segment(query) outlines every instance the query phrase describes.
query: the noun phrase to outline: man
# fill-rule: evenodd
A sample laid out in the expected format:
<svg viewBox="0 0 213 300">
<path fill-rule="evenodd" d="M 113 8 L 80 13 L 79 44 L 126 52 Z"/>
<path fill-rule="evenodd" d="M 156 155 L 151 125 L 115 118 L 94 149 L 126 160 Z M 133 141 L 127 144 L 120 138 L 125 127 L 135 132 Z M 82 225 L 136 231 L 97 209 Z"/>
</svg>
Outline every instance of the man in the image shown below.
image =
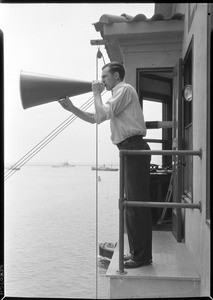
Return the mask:
<svg viewBox="0 0 213 300">
<path fill-rule="evenodd" d="M 117 62 L 112 62 L 105 65 L 102 69 L 102 82 L 96 81 L 92 81 L 92 88 L 94 96 L 95 113 L 91 113 L 85 112 L 74 106 L 68 97 L 59 101 L 63 108 L 73 113 L 80 118 L 87 122 L 100 124 L 106 120 L 110 120 L 111 136 L 112 141 L 119 149 L 138 150 L 150 150 L 149 145 L 142 139 L 146 134 L 146 128 L 143 113 L 141 109 L 136 91 L 132 86 L 124 82 L 125 71 L 123 65 Z M 125 257 L 124 268 L 135 268 L 152 264 L 152 228 L 151 209 L 140 207 L 129 207 L 125 208 L 126 225 L 130 251 L 130 255 Z M 146 155 L 138 156 L 132 155 L 125 158 L 125 192 L 128 201 L 149 201 L 150 171 L 150 155 Z M 112 92 L 112 97 L 103 105 L 101 94 L 104 88 Z"/>
</svg>

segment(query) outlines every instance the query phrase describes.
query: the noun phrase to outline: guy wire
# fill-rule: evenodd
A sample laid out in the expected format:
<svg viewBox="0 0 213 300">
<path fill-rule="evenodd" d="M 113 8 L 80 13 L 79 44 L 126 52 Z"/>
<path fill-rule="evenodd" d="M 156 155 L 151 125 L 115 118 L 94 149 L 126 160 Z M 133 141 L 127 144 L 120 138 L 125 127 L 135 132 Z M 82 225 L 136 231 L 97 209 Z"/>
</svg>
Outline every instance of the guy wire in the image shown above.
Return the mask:
<svg viewBox="0 0 213 300">
<path fill-rule="evenodd" d="M 70 117 L 69 117 L 58 126 L 48 135 L 40 142 L 35 146 L 26 154 L 18 161 L 8 169 L 5 173 L 5 180 L 7 179 L 14 174 L 17 170 L 18 169 L 13 169 L 13 168 L 22 166 L 33 157 L 42 149 L 53 139 L 70 124 L 74 121 L 77 117 L 72 114 Z M 87 102 L 83 104 L 80 108 L 82 108 L 85 110 L 89 108 L 93 103 L 94 102 L 90 100 L 94 98 L 92 96 Z M 28 158 L 27 156 L 28 154 Z"/>
<path fill-rule="evenodd" d="M 61 131 L 62 131 L 61 129 L 65 127 L 67 123 L 69 126 L 70 122 L 70 121 L 74 121 L 73 115 L 72 115 L 64 121 L 57 127 L 48 135 L 39 143 L 34 147 L 26 154 L 17 162 L 12 166 L 11 165 L 10 169 L 5 172 L 7 177 L 9 171 L 10 172 L 15 170 L 13 168 L 18 166 L 18 167 L 22 166 L 23 158 L 25 161 L 27 154 L 29 154 L 28 158 L 31 154 L 32 156 L 33 150 L 34 149 L 37 147 L 37 148 L 41 148 L 43 144 L 47 142 L 49 139 L 55 135 L 57 135 L 57 132 Z M 68 122 L 64 125 L 62 124 L 66 122 Z M 58 128 L 60 129 L 57 131 L 56 130 Z M 40 144 L 43 142 L 43 143 L 41 146 Z M 35 152 L 37 150 L 39 149 L 33 151 Z M 52 136 L 49 135 L 53 134 L 52 135 Z M 91 102 L 90 105 L 92 104 Z M 53 132 L 56 131 L 55 133 Z M 36 152 L 37 153 L 38 151 Z"/>
<path fill-rule="evenodd" d="M 34 148 L 38 147 L 38 145 L 39 145 L 53 133 L 55 133 L 53 132 L 57 130 L 55 129 L 57 129 L 61 126 L 62 126 L 63 123 L 68 122 L 69 122 L 69 119 L 74 116 L 72 115 L 70 116 L 64 121 L 53 130 L 52 130 L 50 134 L 49 134 L 43 139 L 35 146 L 28 152 L 18 161 L 8 169 L 5 173 L 5 174 L 15 167 L 16 167 L 19 162 L 28 154 L 34 150 Z M 90 100 L 89 98 L 88 102 Z"/>
</svg>

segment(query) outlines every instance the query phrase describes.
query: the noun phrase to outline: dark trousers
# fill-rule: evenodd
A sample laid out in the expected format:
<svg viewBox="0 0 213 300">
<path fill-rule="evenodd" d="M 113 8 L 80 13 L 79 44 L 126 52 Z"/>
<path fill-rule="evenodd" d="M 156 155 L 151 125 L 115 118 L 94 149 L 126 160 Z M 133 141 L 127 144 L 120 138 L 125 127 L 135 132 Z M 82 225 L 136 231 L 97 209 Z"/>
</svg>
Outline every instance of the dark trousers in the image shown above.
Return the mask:
<svg viewBox="0 0 213 300">
<path fill-rule="evenodd" d="M 133 260 L 140 261 L 146 261 L 152 259 L 152 225 L 151 208 L 147 207 L 125 207 L 126 226 L 129 244 L 130 248 L 130 252 Z M 128 201 L 150 201 L 150 165 L 151 155 L 129 155 L 125 157 L 124 176 L 125 184 L 125 189 L 126 197 Z M 144 141 L 142 137 L 136 136 L 118 145 L 119 150 L 123 149 L 132 150 L 150 150 L 149 145 Z"/>
</svg>

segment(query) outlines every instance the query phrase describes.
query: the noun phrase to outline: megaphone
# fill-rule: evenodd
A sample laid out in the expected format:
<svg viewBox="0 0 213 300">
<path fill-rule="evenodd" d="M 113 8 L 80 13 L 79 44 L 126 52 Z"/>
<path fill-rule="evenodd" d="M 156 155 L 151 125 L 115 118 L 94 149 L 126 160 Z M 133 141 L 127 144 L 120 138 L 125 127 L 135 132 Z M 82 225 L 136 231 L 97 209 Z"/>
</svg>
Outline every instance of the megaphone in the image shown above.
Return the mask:
<svg viewBox="0 0 213 300">
<path fill-rule="evenodd" d="M 89 92 L 92 90 L 91 86 L 91 82 L 75 80 L 71 79 L 54 76 L 49 75 L 39 74 L 21 71 L 20 78 L 20 93 L 21 97 L 22 105 L 24 109 L 40 105 L 59 100 L 68 96 L 74 96 Z"/>
</svg>

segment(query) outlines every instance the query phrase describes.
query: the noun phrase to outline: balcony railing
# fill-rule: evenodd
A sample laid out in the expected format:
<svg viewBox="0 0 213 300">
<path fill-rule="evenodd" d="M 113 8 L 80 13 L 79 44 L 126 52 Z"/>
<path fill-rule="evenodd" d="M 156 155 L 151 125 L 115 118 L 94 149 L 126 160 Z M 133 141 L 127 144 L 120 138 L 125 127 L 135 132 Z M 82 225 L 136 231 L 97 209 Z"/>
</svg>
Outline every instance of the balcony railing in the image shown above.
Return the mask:
<svg viewBox="0 0 213 300">
<path fill-rule="evenodd" d="M 124 211 L 125 207 L 133 206 L 138 207 L 157 207 L 182 208 L 199 209 L 201 212 L 201 203 L 196 204 L 194 203 L 177 203 L 171 202 L 173 203 L 163 202 L 148 202 L 128 201 L 124 196 L 124 171 L 125 165 L 124 167 L 125 162 L 124 157 L 130 155 L 165 155 L 186 156 L 190 155 L 194 156 L 198 156 L 202 159 L 202 149 L 196 151 L 194 150 L 120 150 L 120 158 L 119 191 L 119 269 L 116 273 L 123 275 L 127 273 L 124 269 Z"/>
</svg>

